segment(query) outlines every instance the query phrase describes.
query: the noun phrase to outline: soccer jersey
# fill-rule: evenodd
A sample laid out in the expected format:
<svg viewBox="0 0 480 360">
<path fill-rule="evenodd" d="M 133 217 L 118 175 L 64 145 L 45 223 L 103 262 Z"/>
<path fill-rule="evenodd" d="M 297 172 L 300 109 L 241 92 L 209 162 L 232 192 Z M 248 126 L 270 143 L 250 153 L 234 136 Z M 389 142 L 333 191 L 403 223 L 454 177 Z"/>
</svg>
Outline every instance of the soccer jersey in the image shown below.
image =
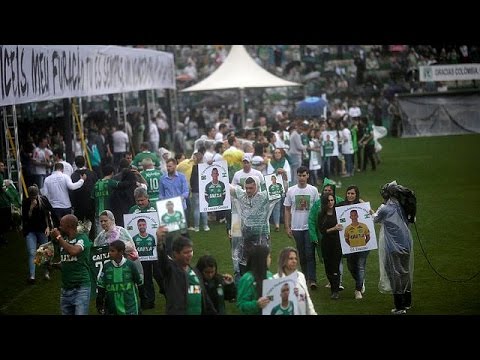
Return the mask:
<svg viewBox="0 0 480 360">
<path fill-rule="evenodd" d="M 348 237 L 350 244 L 351 247 L 366 246 L 366 237 L 370 235 L 369 229 L 366 225 L 362 223 L 358 223 L 357 227 L 352 224 L 348 225 L 345 230 L 345 238 L 347 239 Z"/>
<path fill-rule="evenodd" d="M 70 255 L 63 247 L 60 247 L 60 257 L 62 265 L 62 288 L 69 289 L 77 288 L 81 286 L 90 286 L 91 282 L 90 267 L 90 251 L 92 244 L 87 235 L 82 233 L 76 235 L 75 239 L 65 239 L 71 246 L 81 246 L 83 251 L 81 251 L 78 255 L 74 256 Z"/>
<path fill-rule="evenodd" d="M 110 198 L 112 194 L 113 189 L 117 187 L 119 182 L 115 180 L 111 179 L 101 179 L 96 182 L 94 187 L 93 196 L 95 200 L 95 205 L 97 217 L 105 210 L 111 210 L 110 202 Z"/>
<path fill-rule="evenodd" d="M 162 175 L 162 171 L 155 169 L 148 169 L 146 170 L 145 170 L 140 173 L 146 181 L 147 185 L 147 191 L 149 198 L 150 201 L 155 201 L 159 199 L 159 189 L 160 179 Z"/>
<path fill-rule="evenodd" d="M 107 314 L 124 315 L 138 315 L 139 309 L 138 292 L 137 285 L 141 285 L 142 281 L 136 266 L 129 259 L 123 258 L 119 265 L 112 261 L 105 263 L 104 269 L 100 275 L 97 286 L 105 289 L 106 296 L 105 301 Z"/>
<path fill-rule="evenodd" d="M 135 235 L 133 238 L 136 248 L 140 257 L 153 256 L 153 252 L 155 244 L 155 239 L 152 235 L 147 233 L 147 237 L 143 237 L 139 234 Z"/>
<path fill-rule="evenodd" d="M 157 211 L 156 207 L 156 203 L 149 202 L 147 206 L 145 208 L 141 208 L 137 205 L 132 206 L 129 210 L 129 214 L 135 214 L 142 213 L 155 212 Z"/>
<path fill-rule="evenodd" d="M 98 279 L 103 270 L 104 264 L 108 261 L 110 261 L 109 252 L 109 244 L 101 246 L 92 246 L 90 253 L 90 261 L 91 267 L 94 272 L 95 279 Z"/>
<path fill-rule="evenodd" d="M 154 163 L 156 167 L 160 166 L 160 163 L 158 158 L 156 154 L 152 152 L 148 151 L 142 151 L 135 156 L 131 164 L 138 168 L 142 168 L 142 161 L 146 158 L 150 158 Z"/>
<path fill-rule="evenodd" d="M 282 307 L 281 304 L 279 304 L 272 309 L 271 314 L 272 315 L 294 315 L 294 305 L 292 301 L 289 301 L 288 306 L 285 308 Z"/>
<path fill-rule="evenodd" d="M 166 213 L 163 215 L 161 219 L 164 224 L 169 228 L 169 231 L 174 231 L 185 227 L 185 221 L 183 216 L 181 212 L 180 211 L 176 211 L 172 214 Z"/>
<path fill-rule="evenodd" d="M 322 147 L 323 145 L 323 154 L 325 157 L 329 157 L 332 156 L 334 149 L 334 142 L 330 140 L 331 141 L 324 141 Z"/>
<path fill-rule="evenodd" d="M 205 190 L 205 197 L 209 207 L 219 206 L 223 205 L 226 195 L 226 191 L 225 186 L 223 182 L 220 181 L 216 184 L 210 182 L 206 185 Z"/>
<path fill-rule="evenodd" d="M 195 273 L 192 268 L 189 267 L 187 271 L 188 282 L 187 301 L 187 315 L 201 315 L 202 309 L 202 297 L 201 290 L 200 281 L 198 277 Z"/>
</svg>

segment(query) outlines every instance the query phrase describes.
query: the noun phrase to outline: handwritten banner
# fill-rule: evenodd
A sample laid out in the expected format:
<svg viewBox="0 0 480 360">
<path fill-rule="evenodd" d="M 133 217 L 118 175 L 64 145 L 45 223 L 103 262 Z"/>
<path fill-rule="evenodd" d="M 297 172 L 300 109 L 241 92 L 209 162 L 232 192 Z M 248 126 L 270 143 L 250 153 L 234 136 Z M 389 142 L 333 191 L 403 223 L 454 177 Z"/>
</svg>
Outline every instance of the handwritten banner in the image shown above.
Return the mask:
<svg viewBox="0 0 480 360">
<path fill-rule="evenodd" d="M 173 54 L 147 49 L 138 49 L 116 46 L 80 45 L 48 46 L 34 45 L 0 45 L 0 106 L 72 97 L 90 96 L 150 89 L 175 89 L 175 71 Z"/>
</svg>

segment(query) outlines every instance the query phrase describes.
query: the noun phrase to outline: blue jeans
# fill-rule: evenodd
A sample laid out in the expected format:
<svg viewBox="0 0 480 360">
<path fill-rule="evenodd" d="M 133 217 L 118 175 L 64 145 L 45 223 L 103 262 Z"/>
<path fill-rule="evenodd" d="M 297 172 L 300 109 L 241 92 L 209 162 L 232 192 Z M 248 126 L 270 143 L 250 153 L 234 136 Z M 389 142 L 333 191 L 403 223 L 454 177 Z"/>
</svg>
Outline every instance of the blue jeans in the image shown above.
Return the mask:
<svg viewBox="0 0 480 360">
<path fill-rule="evenodd" d="M 344 154 L 345 161 L 346 165 L 346 171 L 347 175 L 354 175 L 354 163 L 353 165 L 354 159 L 354 154 Z"/>
<path fill-rule="evenodd" d="M 314 249 L 313 244 L 311 243 L 308 230 L 298 231 L 293 229 L 292 233 L 296 243 L 296 247 L 298 251 L 300 264 L 302 271 L 305 275 L 307 281 L 311 281 L 316 282 L 316 263 Z"/>
<path fill-rule="evenodd" d="M 290 155 L 291 178 L 291 182 L 292 184 L 296 184 L 297 182 L 297 170 L 302 164 L 302 154 L 290 154 L 289 157 Z"/>
<path fill-rule="evenodd" d="M 272 211 L 272 218 L 275 225 L 275 226 L 279 226 L 280 225 L 281 213 L 284 197 L 282 197 L 281 200 L 276 203 Z"/>
<path fill-rule="evenodd" d="M 366 262 L 369 251 L 362 251 L 364 252 L 359 252 L 348 254 L 346 255 L 347 259 L 347 265 L 350 272 L 355 281 L 355 289 L 361 292 L 364 283 L 365 275 Z"/>
<path fill-rule="evenodd" d="M 47 238 L 44 232 L 29 232 L 25 237 L 28 256 L 29 274 L 31 278 L 35 278 L 35 267 L 34 260 L 37 248 L 40 245 L 47 243 Z"/>
<path fill-rule="evenodd" d="M 91 290 L 91 286 L 82 286 L 82 287 L 70 289 L 61 289 L 60 303 L 62 315 L 89 315 L 89 309 Z"/>
<path fill-rule="evenodd" d="M 199 197 L 199 193 L 192 193 L 191 201 L 191 205 L 193 212 L 194 227 L 198 228 L 199 227 L 200 219 L 201 218 L 204 227 L 208 226 L 208 221 L 206 212 L 201 213 L 200 210 Z"/>
</svg>

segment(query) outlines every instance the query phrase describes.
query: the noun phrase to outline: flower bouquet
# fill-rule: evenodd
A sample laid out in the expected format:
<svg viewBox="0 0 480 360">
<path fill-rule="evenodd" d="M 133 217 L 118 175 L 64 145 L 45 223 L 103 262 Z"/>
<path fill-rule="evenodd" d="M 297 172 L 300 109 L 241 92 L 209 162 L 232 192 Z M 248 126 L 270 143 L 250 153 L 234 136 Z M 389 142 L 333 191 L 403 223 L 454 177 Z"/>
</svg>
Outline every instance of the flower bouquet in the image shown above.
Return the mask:
<svg viewBox="0 0 480 360">
<path fill-rule="evenodd" d="M 44 244 L 42 245 L 37 249 L 34 261 L 35 265 L 39 266 L 43 265 L 47 265 L 50 264 L 53 259 L 54 255 L 54 246 L 52 242 L 51 241 Z"/>
</svg>

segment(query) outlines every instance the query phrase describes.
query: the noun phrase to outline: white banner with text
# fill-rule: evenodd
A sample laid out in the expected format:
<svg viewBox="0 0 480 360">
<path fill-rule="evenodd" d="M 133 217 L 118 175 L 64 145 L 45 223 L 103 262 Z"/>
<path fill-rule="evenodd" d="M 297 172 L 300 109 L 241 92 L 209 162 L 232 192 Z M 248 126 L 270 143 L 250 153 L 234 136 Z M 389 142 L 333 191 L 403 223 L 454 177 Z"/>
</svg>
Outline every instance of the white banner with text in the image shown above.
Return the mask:
<svg viewBox="0 0 480 360">
<path fill-rule="evenodd" d="M 173 54 L 147 49 L 140 49 L 115 46 L 83 45 L 0 45 L 0 106 L 64 98 L 99 95 L 151 89 L 175 89 L 175 70 Z"/>
</svg>

